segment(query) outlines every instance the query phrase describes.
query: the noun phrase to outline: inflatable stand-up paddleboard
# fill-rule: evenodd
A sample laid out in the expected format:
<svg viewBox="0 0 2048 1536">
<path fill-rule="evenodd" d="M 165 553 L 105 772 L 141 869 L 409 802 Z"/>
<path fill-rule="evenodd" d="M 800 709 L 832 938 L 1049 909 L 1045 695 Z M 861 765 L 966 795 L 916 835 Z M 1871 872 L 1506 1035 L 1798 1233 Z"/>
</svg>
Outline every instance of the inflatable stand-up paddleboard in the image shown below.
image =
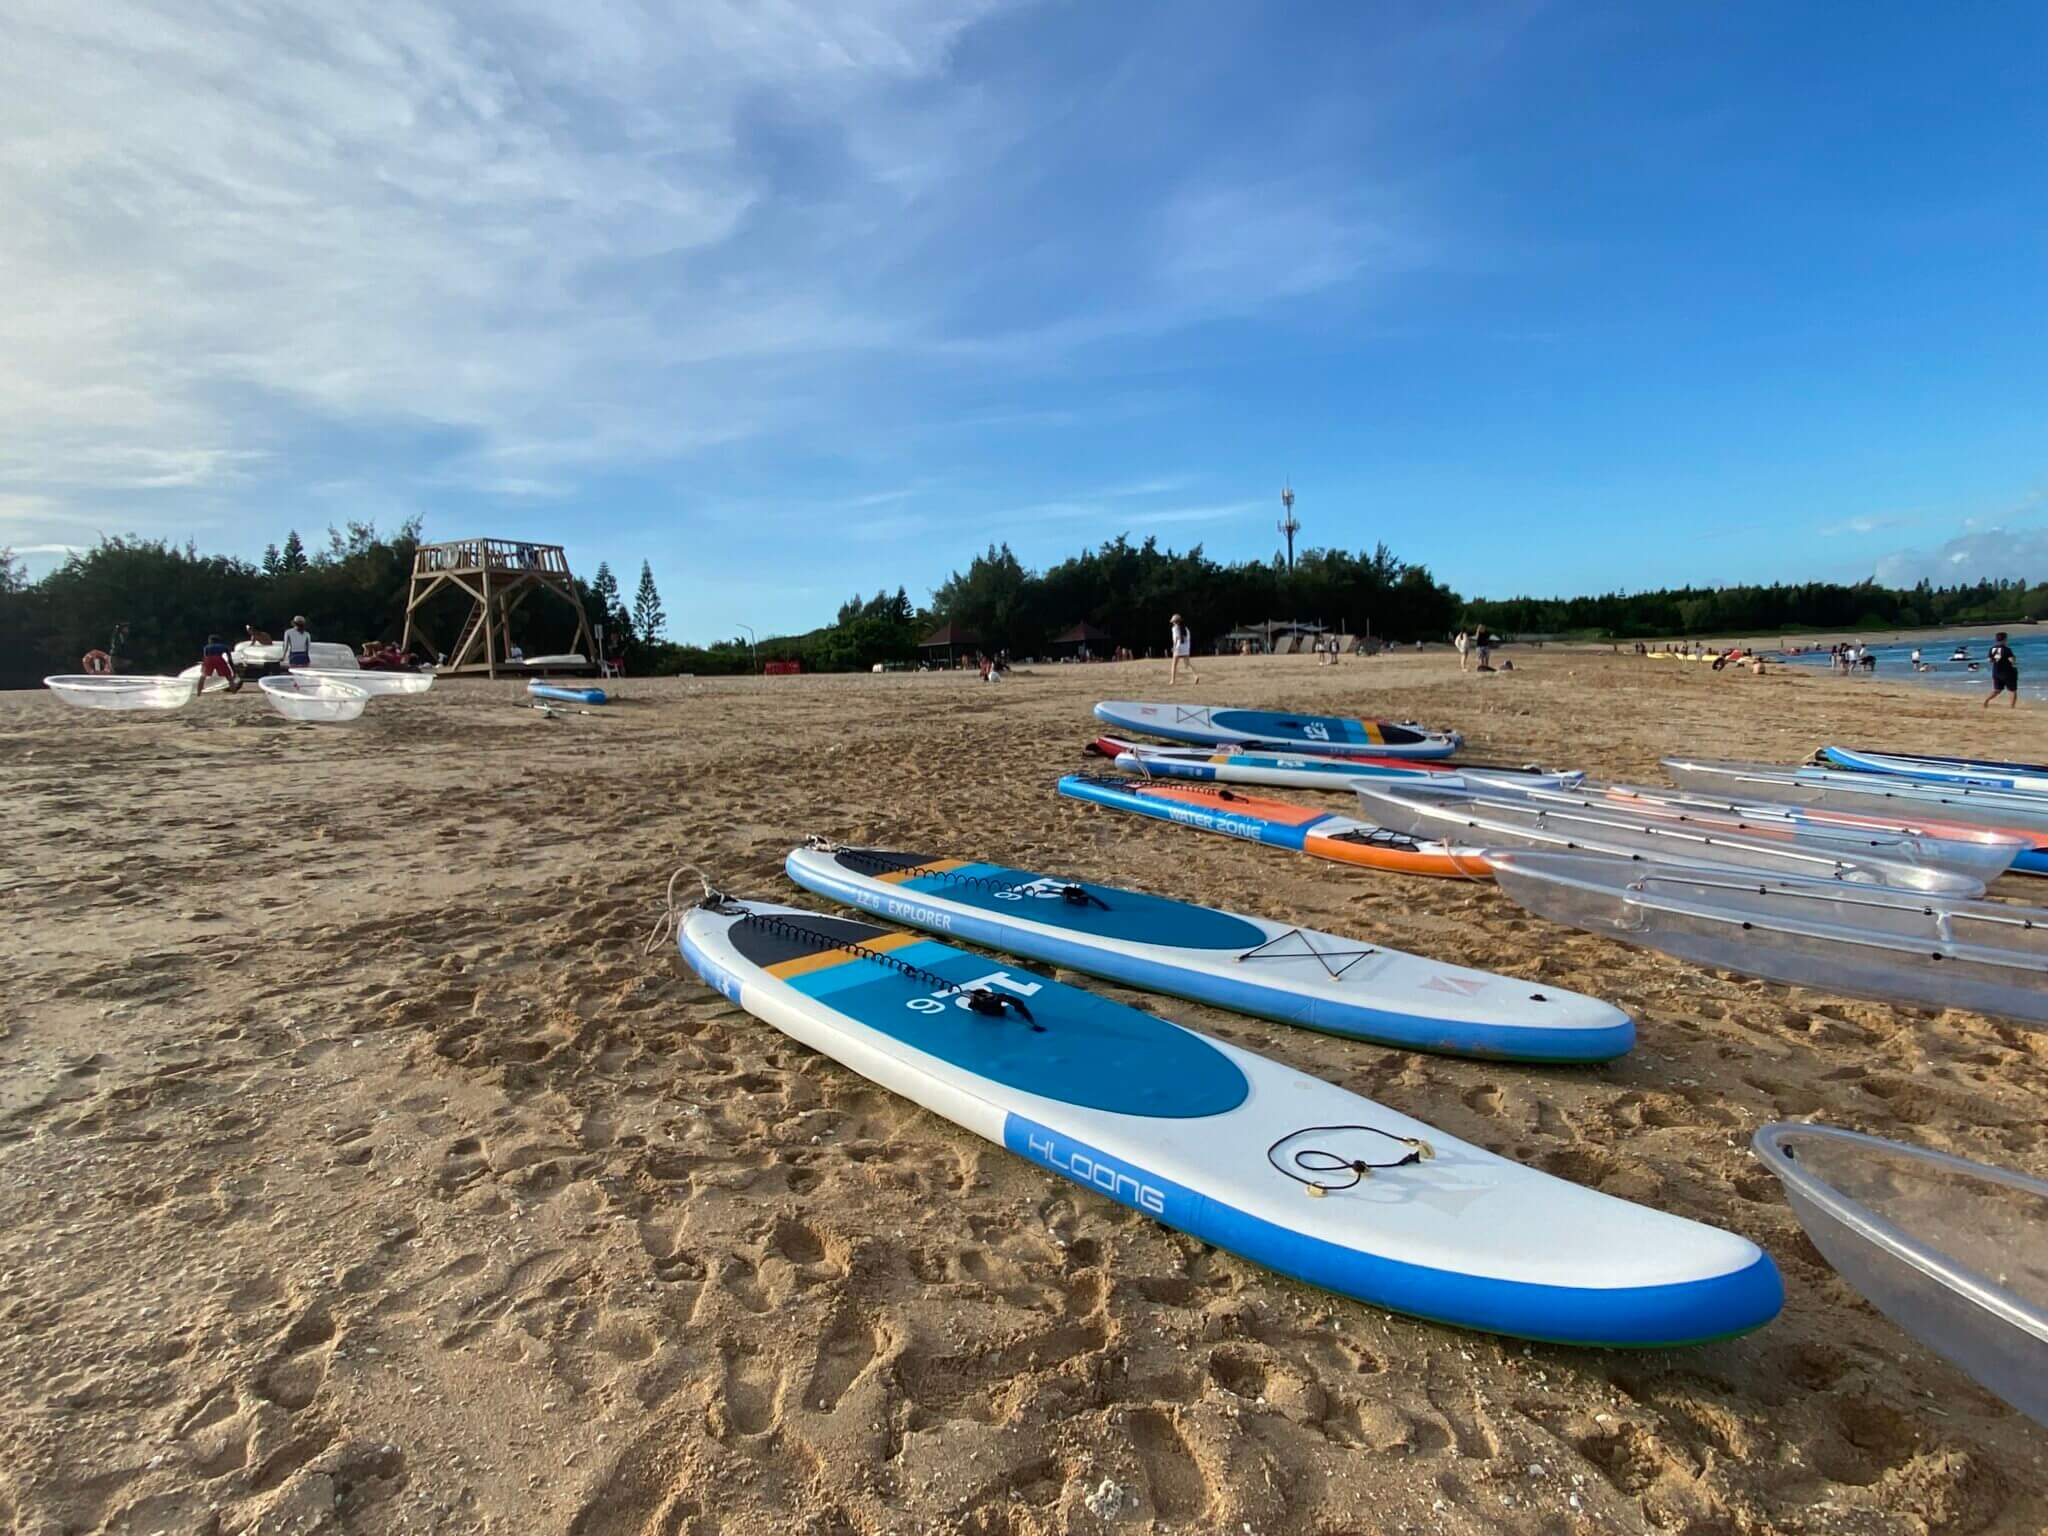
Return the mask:
<svg viewBox="0 0 2048 1536">
<path fill-rule="evenodd" d="M 1789 1202 L 1815 1246 L 1844 1278 L 1898 1325 L 2034 1421 L 2048 1427 L 2048 1181 L 1928 1149 L 1818 1124 L 1776 1122 L 1757 1130 L 1754 1152 L 1782 1182 Z"/>
<path fill-rule="evenodd" d="M 1207 706 L 1105 700 L 1094 707 L 1095 716 L 1110 726 L 1160 738 L 1202 745 L 1250 745 L 1331 754 L 1438 759 L 1451 757 L 1463 743 L 1456 732 L 1439 732 L 1416 724 Z"/>
<path fill-rule="evenodd" d="M 2013 861 L 2013 872 L 2048 876 L 2048 805 L 2041 796 L 1957 785 L 1921 783 L 1877 774 L 1817 768 L 1792 768 L 1725 760 L 1666 757 L 1661 763 L 1677 784 L 1701 793 L 1883 817 L 1908 818 L 1924 816 L 1986 828 L 2019 839 L 2026 845 Z"/>
<path fill-rule="evenodd" d="M 684 918 L 677 937 L 684 960 L 708 983 L 762 1021 L 880 1085 L 1050 1171 L 1199 1239 L 1314 1286 L 1436 1322 L 1535 1339 L 1606 1346 L 1669 1346 L 1743 1333 L 1770 1320 L 1782 1305 L 1782 1283 L 1769 1257 L 1744 1238 L 1561 1181 L 1456 1140 L 1361 1096 L 1095 994 L 921 936 L 779 906 L 712 897 Z"/>
<path fill-rule="evenodd" d="M 1880 752 L 1826 745 L 1815 754 L 1818 762 L 1838 768 L 1899 778 L 1915 782 L 1968 786 L 2048 796 L 2048 765 Z"/>
<path fill-rule="evenodd" d="M 603 689 L 595 687 L 579 688 L 552 685 L 532 680 L 526 687 L 530 696 L 564 702 L 603 706 L 607 701 L 607 696 Z"/>
<path fill-rule="evenodd" d="M 1489 879 L 1490 871 L 1480 848 L 1420 839 L 1299 803 L 1255 796 L 1219 786 L 1076 774 L 1060 778 L 1056 787 L 1061 795 L 1202 830 L 1382 871 L 1468 879 Z"/>
<path fill-rule="evenodd" d="M 975 862 L 816 843 L 790 852 L 785 869 L 795 883 L 827 898 L 924 929 L 1146 989 L 1326 1032 L 1413 1049 L 1500 1059 L 1564 1062 L 1603 1061 L 1625 1053 L 1633 1045 L 1634 1025 L 1622 1011 L 1590 997 L 1261 918 L 1238 915 L 1144 893 Z"/>
<path fill-rule="evenodd" d="M 1489 779 L 1563 787 L 1583 779 L 1581 772 L 1552 772 L 1539 769 L 1453 765 L 1431 760 L 1328 755 L 1243 749 L 1228 751 L 1181 747 L 1154 747 L 1102 736 L 1085 750 L 1112 760 L 1120 771 L 1144 776 L 1272 787 L 1343 790 L 1364 779 L 1429 777 L 1484 772 Z"/>
</svg>

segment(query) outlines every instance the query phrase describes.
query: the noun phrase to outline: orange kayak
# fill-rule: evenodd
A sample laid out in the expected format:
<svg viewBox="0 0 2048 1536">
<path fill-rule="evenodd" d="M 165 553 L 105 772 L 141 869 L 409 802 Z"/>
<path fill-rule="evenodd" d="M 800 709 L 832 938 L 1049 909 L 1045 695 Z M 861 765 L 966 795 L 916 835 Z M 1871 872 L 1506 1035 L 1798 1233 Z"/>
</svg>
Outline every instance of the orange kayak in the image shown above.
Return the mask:
<svg viewBox="0 0 2048 1536">
<path fill-rule="evenodd" d="M 1470 879 L 1491 878 L 1491 869 L 1478 848 L 1410 837 L 1316 807 L 1254 795 L 1214 784 L 1172 783 L 1076 773 L 1062 778 L 1056 787 L 1062 795 L 1203 830 L 1387 872 Z"/>
</svg>

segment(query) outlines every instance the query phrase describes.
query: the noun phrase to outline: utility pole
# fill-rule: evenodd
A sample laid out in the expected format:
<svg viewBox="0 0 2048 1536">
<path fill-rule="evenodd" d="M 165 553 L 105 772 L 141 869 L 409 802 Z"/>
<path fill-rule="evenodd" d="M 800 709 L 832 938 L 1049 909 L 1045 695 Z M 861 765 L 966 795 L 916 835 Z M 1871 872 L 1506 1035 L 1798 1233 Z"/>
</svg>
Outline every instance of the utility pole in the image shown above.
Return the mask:
<svg viewBox="0 0 2048 1536">
<path fill-rule="evenodd" d="M 1294 539 L 1301 526 L 1293 511 L 1295 495 L 1291 488 L 1291 476 L 1284 484 L 1280 499 L 1283 507 L 1283 517 L 1278 526 L 1286 539 L 1287 557 L 1287 568 L 1291 574 L 1294 567 Z"/>
</svg>

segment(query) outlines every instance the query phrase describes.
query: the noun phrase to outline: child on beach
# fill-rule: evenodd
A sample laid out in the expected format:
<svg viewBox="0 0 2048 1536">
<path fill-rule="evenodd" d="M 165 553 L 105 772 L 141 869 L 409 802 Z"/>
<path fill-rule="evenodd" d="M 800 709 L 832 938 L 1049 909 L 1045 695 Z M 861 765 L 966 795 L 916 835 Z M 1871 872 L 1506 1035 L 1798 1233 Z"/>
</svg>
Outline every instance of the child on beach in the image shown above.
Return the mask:
<svg viewBox="0 0 2048 1536">
<path fill-rule="evenodd" d="M 227 692 L 238 692 L 241 686 L 241 680 L 229 658 L 229 648 L 218 634 L 210 634 L 202 651 L 200 678 L 200 692 L 204 692 L 208 678 L 218 676 L 227 680 Z"/>
<path fill-rule="evenodd" d="M 1995 701 L 2002 692 L 2010 691 L 2009 707 L 2017 707 L 2019 674 L 2015 654 L 2007 642 L 2006 632 L 1998 632 L 1991 647 L 1987 650 L 1987 659 L 1991 664 L 1992 692 L 1984 701 L 1984 707 Z"/>
</svg>

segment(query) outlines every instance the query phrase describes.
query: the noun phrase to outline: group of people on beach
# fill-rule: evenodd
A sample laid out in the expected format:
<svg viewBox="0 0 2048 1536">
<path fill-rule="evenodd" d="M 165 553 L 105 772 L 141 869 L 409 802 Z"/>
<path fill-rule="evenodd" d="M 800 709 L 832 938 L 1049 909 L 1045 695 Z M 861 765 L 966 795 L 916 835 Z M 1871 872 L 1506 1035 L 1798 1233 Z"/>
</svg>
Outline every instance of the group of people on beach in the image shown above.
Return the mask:
<svg viewBox="0 0 2048 1536">
<path fill-rule="evenodd" d="M 240 691 L 242 679 L 233 662 L 231 646 L 217 633 L 208 636 L 202 651 L 200 666 L 200 684 L 202 691 L 210 677 L 224 678 L 229 693 Z M 282 638 L 282 665 L 288 670 L 310 666 L 312 638 L 304 615 L 295 615 Z M 275 642 L 269 633 L 251 625 L 245 625 L 246 642 L 253 646 L 266 646 Z"/>
<path fill-rule="evenodd" d="M 1453 645 L 1458 654 L 1461 671 L 1467 670 L 1468 658 L 1476 655 L 1477 672 L 1490 672 L 1495 670 L 1491 663 L 1491 653 L 1495 639 L 1483 624 L 1469 634 L 1461 629 L 1453 639 Z"/>
</svg>

